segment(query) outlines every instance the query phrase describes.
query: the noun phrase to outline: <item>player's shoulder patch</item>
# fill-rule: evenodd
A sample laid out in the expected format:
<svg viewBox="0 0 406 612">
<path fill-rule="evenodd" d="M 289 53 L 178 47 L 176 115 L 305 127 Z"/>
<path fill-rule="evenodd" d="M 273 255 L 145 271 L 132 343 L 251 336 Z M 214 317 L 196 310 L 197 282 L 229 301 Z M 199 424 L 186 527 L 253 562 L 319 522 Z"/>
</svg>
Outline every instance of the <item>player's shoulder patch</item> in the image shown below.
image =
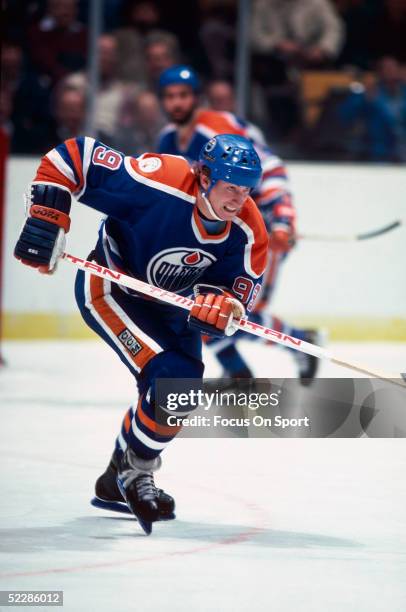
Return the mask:
<svg viewBox="0 0 406 612">
<path fill-rule="evenodd" d="M 144 173 L 152 173 L 160 169 L 162 165 L 162 159 L 159 157 L 147 157 L 145 158 L 140 160 L 139 165 L 139 169 Z"/>
</svg>

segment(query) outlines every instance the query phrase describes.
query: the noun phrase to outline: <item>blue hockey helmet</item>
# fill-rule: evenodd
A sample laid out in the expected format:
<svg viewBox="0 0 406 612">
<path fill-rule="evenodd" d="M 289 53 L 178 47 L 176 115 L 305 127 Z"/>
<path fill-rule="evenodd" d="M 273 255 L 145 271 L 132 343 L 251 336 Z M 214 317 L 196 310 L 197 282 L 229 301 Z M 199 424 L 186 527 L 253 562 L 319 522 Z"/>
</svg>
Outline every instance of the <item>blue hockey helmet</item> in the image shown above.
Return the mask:
<svg viewBox="0 0 406 612">
<path fill-rule="evenodd" d="M 200 89 L 200 81 L 195 71 L 187 65 L 175 65 L 163 71 L 160 75 L 158 85 L 160 91 L 167 86 L 174 84 L 182 84 L 189 85 L 195 93 L 198 93 Z"/>
<path fill-rule="evenodd" d="M 220 134 L 210 139 L 202 148 L 199 157 L 199 165 L 207 167 L 210 171 L 211 184 L 209 191 L 219 179 L 240 186 L 255 188 L 260 180 L 262 173 L 261 163 L 259 157 L 250 140 L 239 135 L 229 134 Z"/>
</svg>

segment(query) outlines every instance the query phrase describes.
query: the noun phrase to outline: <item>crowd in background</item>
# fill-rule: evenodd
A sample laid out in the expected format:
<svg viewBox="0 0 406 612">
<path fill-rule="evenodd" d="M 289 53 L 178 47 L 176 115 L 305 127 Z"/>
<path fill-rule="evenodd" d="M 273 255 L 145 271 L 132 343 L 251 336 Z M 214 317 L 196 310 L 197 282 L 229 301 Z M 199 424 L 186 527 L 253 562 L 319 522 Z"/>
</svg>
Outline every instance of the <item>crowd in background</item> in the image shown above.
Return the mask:
<svg viewBox="0 0 406 612">
<path fill-rule="evenodd" d="M 286 158 L 398 162 L 406 161 L 406 0 L 251 0 L 251 75 L 248 118 L 260 127 L 275 150 Z M 104 0 L 103 32 L 98 41 L 100 78 L 94 118 L 98 137 L 110 146 L 132 155 L 154 149 L 157 133 L 166 123 L 160 107 L 157 83 L 161 71 L 176 63 L 187 63 L 197 70 L 205 85 L 202 94 L 207 105 L 217 110 L 236 111 L 234 86 L 237 9 L 237 0 L 197 0 L 193 2 L 169 2 L 153 0 Z M 12 152 L 18 154 L 41 154 L 65 138 L 84 134 L 86 120 L 88 21 L 89 2 L 78 0 L 4 0 L 3 5 L 4 28 L 1 56 L 0 124 L 10 137 Z"/>
</svg>

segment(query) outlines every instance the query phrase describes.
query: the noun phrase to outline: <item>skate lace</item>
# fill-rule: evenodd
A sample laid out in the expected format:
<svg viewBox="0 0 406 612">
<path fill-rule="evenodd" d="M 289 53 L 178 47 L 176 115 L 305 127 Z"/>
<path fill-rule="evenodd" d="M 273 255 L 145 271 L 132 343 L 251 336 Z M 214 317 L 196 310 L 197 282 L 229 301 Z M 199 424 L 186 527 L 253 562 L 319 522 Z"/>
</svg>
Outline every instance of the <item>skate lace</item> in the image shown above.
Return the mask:
<svg viewBox="0 0 406 612">
<path fill-rule="evenodd" d="M 151 496 L 155 497 L 157 493 L 153 478 L 153 474 L 146 473 L 139 475 L 135 482 L 137 493 L 139 497 Z"/>
</svg>

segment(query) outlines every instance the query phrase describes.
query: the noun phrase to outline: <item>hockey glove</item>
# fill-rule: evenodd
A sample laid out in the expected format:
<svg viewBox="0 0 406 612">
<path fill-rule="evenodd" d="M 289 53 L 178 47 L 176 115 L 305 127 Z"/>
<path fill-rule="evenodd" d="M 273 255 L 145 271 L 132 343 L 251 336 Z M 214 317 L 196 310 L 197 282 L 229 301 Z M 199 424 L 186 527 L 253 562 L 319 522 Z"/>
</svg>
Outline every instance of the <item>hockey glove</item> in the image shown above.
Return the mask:
<svg viewBox="0 0 406 612">
<path fill-rule="evenodd" d="M 65 190 L 52 185 L 32 185 L 31 192 L 27 203 L 29 207 L 27 217 L 14 251 L 14 256 L 26 265 L 36 268 L 42 273 L 51 273 L 55 270 L 57 261 L 63 253 L 65 246 L 65 235 L 70 229 L 70 219 L 69 215 L 71 203 L 71 194 Z"/>
<path fill-rule="evenodd" d="M 234 323 L 245 316 L 245 310 L 243 305 L 232 294 L 225 290 L 214 286 L 201 284 L 194 287 L 195 300 L 188 318 L 189 326 L 199 329 L 203 334 L 220 337 L 229 336 L 235 333 L 238 328 Z"/>
<path fill-rule="evenodd" d="M 296 240 L 295 223 L 295 211 L 293 207 L 282 202 L 277 204 L 276 204 L 273 210 L 273 216 L 271 226 L 271 231 L 269 239 L 269 246 L 272 251 L 283 253 L 288 252 L 294 245 Z"/>
</svg>

